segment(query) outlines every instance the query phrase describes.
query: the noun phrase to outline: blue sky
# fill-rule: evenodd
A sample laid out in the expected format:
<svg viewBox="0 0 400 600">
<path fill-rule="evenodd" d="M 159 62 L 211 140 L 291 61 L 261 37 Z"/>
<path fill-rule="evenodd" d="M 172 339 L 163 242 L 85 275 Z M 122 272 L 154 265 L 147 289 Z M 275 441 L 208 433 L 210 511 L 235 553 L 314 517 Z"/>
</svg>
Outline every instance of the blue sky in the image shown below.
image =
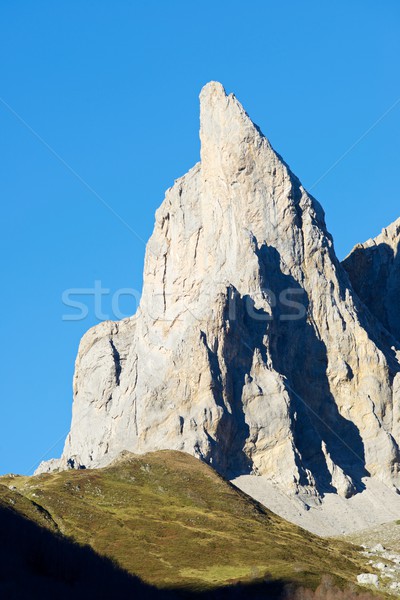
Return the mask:
<svg viewBox="0 0 400 600">
<path fill-rule="evenodd" d="M 119 288 L 141 289 L 145 240 L 151 235 L 155 211 L 173 180 L 186 172 L 199 159 L 198 94 L 203 84 L 212 79 L 221 81 L 228 92 L 234 92 L 286 162 L 325 207 L 328 227 L 334 236 L 338 256 L 343 258 L 355 243 L 373 236 L 400 215 L 398 179 L 400 124 L 400 6 L 397 0 L 354 0 L 331 3 L 318 1 L 216 0 L 64 1 L 15 2 L 4 0 L 0 6 L 0 124 L 1 128 L 0 163 L 3 221 L 1 237 L 2 281 L 1 309 L 3 325 L 0 438 L 0 472 L 30 473 L 42 457 L 59 456 L 70 423 L 73 367 L 80 336 L 99 319 L 92 296 L 87 295 L 88 315 L 80 321 L 66 321 L 62 315 L 77 313 L 62 303 L 63 291 L 72 288 L 93 288 L 96 281 L 110 290 L 102 305 L 104 315 L 110 314 L 112 297 Z M 136 300 L 126 295 L 119 305 L 123 314 L 134 312 Z"/>
</svg>

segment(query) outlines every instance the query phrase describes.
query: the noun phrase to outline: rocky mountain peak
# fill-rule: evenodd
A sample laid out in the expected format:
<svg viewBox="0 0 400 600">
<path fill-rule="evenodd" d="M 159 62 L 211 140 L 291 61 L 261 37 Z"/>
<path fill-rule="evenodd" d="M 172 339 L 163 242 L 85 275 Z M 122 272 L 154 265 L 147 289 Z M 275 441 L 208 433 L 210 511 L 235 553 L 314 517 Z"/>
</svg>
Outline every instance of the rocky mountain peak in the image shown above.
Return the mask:
<svg viewBox="0 0 400 600">
<path fill-rule="evenodd" d="M 399 463 L 399 366 L 389 334 L 379 327 L 351 288 L 346 272 L 337 260 L 320 205 L 312 198 L 253 123 L 233 94 L 227 95 L 220 83 L 210 82 L 201 91 L 201 162 L 174 183 L 157 212 L 154 231 L 149 241 L 145 258 L 143 296 L 135 317 L 117 323 L 105 322 L 91 329 L 82 340 L 76 362 L 72 427 L 59 466 L 99 466 L 107 464 L 123 450 L 139 453 L 162 449 L 183 450 L 211 464 L 227 478 L 247 474 L 265 475 L 285 491 L 317 496 L 335 492 L 347 498 L 363 489 L 365 476 L 374 475 L 397 486 Z M 54 468 L 54 463 L 40 466 L 40 470 Z"/>
<path fill-rule="evenodd" d="M 400 340 L 400 247 L 400 219 L 398 219 L 387 227 L 375 238 L 368 240 L 364 243 L 356 245 L 348 256 L 342 263 L 348 273 L 353 286 L 358 295 L 371 312 L 397 340 Z"/>
<path fill-rule="evenodd" d="M 227 95 L 222 85 L 217 82 L 209 82 L 202 90 L 200 94 L 200 128 L 201 150 L 201 162 L 205 178 L 213 175 L 217 177 L 222 175 L 233 178 L 246 166 L 246 154 L 250 145 L 258 146 L 262 143 L 263 137 L 260 131 L 253 123 L 239 102 L 233 94 Z"/>
</svg>

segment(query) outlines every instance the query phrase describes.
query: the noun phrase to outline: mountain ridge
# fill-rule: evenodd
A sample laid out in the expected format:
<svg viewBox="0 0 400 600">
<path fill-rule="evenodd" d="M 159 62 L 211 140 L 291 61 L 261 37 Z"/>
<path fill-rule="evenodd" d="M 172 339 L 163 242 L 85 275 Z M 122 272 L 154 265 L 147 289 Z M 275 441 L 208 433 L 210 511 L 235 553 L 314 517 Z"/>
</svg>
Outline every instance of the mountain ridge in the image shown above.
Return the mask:
<svg viewBox="0 0 400 600">
<path fill-rule="evenodd" d="M 383 229 L 379 235 L 360 244 L 356 245 L 342 263 L 348 273 L 353 286 L 358 295 L 371 312 L 393 336 L 396 340 L 400 340 L 400 315 L 398 298 L 400 290 L 400 254 L 398 250 L 400 243 L 400 218 Z"/>
</svg>

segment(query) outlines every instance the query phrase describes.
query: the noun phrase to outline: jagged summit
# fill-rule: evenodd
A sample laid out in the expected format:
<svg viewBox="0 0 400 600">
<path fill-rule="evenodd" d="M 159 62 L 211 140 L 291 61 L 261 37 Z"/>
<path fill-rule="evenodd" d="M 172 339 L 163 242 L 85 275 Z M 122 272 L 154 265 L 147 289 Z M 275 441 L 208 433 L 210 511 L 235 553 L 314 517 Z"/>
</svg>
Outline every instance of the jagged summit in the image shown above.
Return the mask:
<svg viewBox="0 0 400 600">
<path fill-rule="evenodd" d="M 255 157 L 257 152 L 263 147 L 265 158 L 270 164 L 272 172 L 277 164 L 286 166 L 279 155 L 275 153 L 266 137 L 249 116 L 233 93 L 227 95 L 221 83 L 212 81 L 204 86 L 200 94 L 200 129 L 201 151 L 201 166 L 204 179 L 212 178 L 227 179 L 232 186 L 237 184 L 237 176 L 247 168 L 247 174 L 252 167 L 251 154 Z"/>
<path fill-rule="evenodd" d="M 199 94 L 200 104 L 203 102 L 208 102 L 212 97 L 216 100 L 224 101 L 228 96 L 223 85 L 217 81 L 210 81 L 204 85 Z M 231 94 L 232 98 L 235 95 Z"/>
<path fill-rule="evenodd" d="M 200 102 L 200 134 L 202 150 L 206 148 L 209 144 L 219 148 L 223 147 L 226 143 L 231 148 L 246 141 L 250 142 L 251 140 L 264 137 L 259 128 L 252 121 L 234 94 L 227 95 L 223 86 L 217 82 L 210 82 L 204 86 L 199 96 Z"/>
<path fill-rule="evenodd" d="M 375 243 L 378 244 L 385 240 L 387 240 L 395 247 L 397 252 L 400 238 L 400 218 L 399 218 L 386 227 L 382 229 L 381 234 L 374 239 Z"/>
<path fill-rule="evenodd" d="M 373 475 L 397 486 L 399 463 L 399 366 L 391 338 L 376 322 L 350 287 L 348 276 L 335 256 L 332 239 L 326 229 L 323 211 L 252 122 L 235 96 L 226 94 L 220 83 L 210 82 L 200 93 L 201 130 L 201 161 L 173 185 L 156 214 L 156 223 L 146 251 L 143 294 L 138 312 L 131 320 L 100 323 L 83 337 L 76 362 L 72 427 L 59 465 L 94 467 L 107 464 L 123 450 L 139 453 L 162 449 L 185 450 L 212 465 L 227 478 L 249 473 L 263 474 L 287 492 L 304 492 L 311 495 L 335 493 L 348 497 L 364 489 L 363 477 Z"/>
<path fill-rule="evenodd" d="M 358 249 L 362 249 L 371 248 L 382 244 L 386 244 L 392 248 L 395 255 L 397 253 L 400 241 L 400 218 L 399 218 L 382 229 L 380 234 L 373 238 L 368 239 L 366 242 L 361 243 L 357 243 L 351 251 L 346 257 L 343 262 L 344 264 L 350 256 Z"/>
<path fill-rule="evenodd" d="M 382 230 L 376 238 L 370 239 L 361 244 L 357 244 L 343 262 L 343 266 L 347 270 L 353 286 L 358 295 L 371 312 L 396 339 L 400 341 L 400 254 L 400 218 Z"/>
</svg>

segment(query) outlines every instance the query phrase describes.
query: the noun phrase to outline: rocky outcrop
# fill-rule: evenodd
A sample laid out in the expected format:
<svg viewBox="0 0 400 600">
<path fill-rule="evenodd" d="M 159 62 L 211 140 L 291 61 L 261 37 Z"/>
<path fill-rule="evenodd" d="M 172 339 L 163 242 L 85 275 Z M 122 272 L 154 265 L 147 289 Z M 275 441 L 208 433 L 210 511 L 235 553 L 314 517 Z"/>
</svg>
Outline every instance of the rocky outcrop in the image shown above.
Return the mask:
<svg viewBox="0 0 400 600">
<path fill-rule="evenodd" d="M 287 491 L 321 494 L 332 491 L 347 497 L 364 488 L 362 478 L 370 473 L 397 485 L 399 464 L 399 363 L 396 345 L 352 291 L 347 274 L 335 256 L 332 238 L 326 229 L 322 207 L 310 196 L 232 94 L 227 95 L 219 83 L 211 82 L 201 91 L 201 161 L 174 184 L 157 213 L 154 231 L 146 249 L 143 294 L 137 315 L 118 323 L 106 322 L 91 329 L 81 341 L 75 369 L 72 425 L 59 466 L 97 467 L 108 463 L 124 448 L 137 453 L 166 448 L 186 451 L 209 463 L 228 478 L 248 473 L 264 474 Z"/>
<path fill-rule="evenodd" d="M 382 231 L 380 235 L 362 244 L 357 244 L 347 258 L 343 261 L 343 265 L 349 275 L 353 287 L 363 302 L 397 340 L 400 340 L 400 218 Z"/>
</svg>

